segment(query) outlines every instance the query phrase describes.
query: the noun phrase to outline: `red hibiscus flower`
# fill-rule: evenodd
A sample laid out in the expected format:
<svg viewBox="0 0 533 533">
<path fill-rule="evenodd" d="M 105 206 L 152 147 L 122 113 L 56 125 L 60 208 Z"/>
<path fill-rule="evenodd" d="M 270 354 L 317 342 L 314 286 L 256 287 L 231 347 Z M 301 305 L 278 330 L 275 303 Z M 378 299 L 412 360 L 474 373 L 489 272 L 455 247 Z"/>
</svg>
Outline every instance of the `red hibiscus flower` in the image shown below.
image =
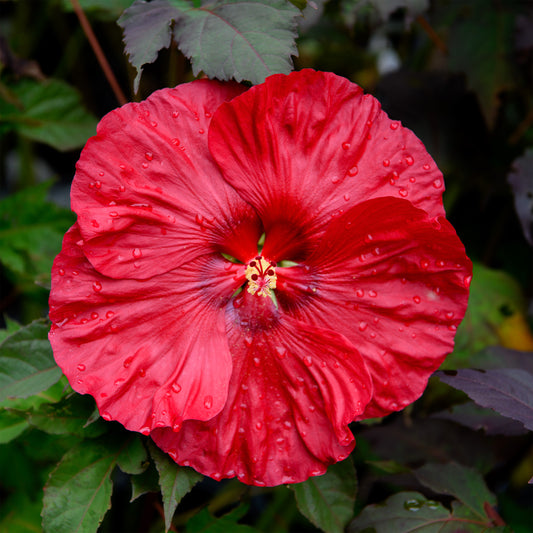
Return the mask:
<svg viewBox="0 0 533 533">
<path fill-rule="evenodd" d="M 65 237 L 62 251 L 54 263 L 50 301 L 51 341 L 57 361 L 76 391 L 93 395 L 103 418 L 148 435 L 180 465 L 188 465 L 215 479 L 236 476 L 246 484 L 269 485 L 298 482 L 325 472 L 327 465 L 347 457 L 355 445 L 348 423 L 397 411 L 421 396 L 429 376 L 453 348 L 454 333 L 466 309 L 471 265 L 455 232 L 444 216 L 442 174 L 413 133 L 387 117 L 376 100 L 354 84 L 332 74 L 307 71 L 275 76 L 244 92 L 242 86 L 203 80 L 156 92 L 144 102 L 128 104 L 104 117 L 83 151 L 72 186 L 72 206 L 79 219 Z"/>
</svg>

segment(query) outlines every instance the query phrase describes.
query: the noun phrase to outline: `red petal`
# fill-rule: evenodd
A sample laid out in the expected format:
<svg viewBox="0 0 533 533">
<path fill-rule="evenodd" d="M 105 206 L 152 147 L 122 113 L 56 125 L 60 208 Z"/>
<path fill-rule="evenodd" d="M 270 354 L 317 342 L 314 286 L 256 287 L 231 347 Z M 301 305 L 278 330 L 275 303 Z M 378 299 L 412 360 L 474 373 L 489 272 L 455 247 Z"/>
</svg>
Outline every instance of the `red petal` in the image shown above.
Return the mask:
<svg viewBox="0 0 533 533">
<path fill-rule="evenodd" d="M 269 486 L 303 481 L 310 476 L 323 474 L 329 464 L 345 458 L 351 451 L 355 443 L 347 424 L 362 413 L 371 395 L 371 385 L 363 362 L 358 352 L 345 338 L 330 330 L 312 328 L 288 316 L 279 316 L 270 300 L 244 293 L 244 301 L 228 310 L 228 332 L 233 361 L 233 370 L 227 404 L 218 416 L 206 422 L 187 421 L 177 434 L 165 429 L 153 432 L 153 440 L 180 464 L 189 465 L 199 471 L 216 479 L 236 476 L 244 483 Z"/>
<path fill-rule="evenodd" d="M 203 80 L 155 92 L 145 102 L 128 104 L 106 115 L 99 124 L 96 136 L 89 140 L 81 155 L 72 187 L 72 208 L 78 215 L 78 222 L 84 243 L 83 250 L 92 265 L 104 275 L 115 278 L 144 279 L 173 269 L 207 252 L 224 248 L 225 252 L 245 260 L 255 253 L 257 240 L 262 230 L 254 212 L 224 181 L 207 148 L 207 133 L 212 115 L 221 103 L 232 98 L 244 90 L 241 85 Z"/>
<path fill-rule="evenodd" d="M 216 415 L 225 405 L 232 366 L 225 329 L 225 305 L 232 293 L 243 282 L 244 273 L 237 273 L 237 266 L 210 255 L 170 272 L 144 280 L 117 280 L 103 276 L 92 267 L 75 243 L 81 238 L 76 224 L 65 236 L 63 250 L 56 259 L 53 267 L 50 303 L 50 317 L 53 323 L 50 338 L 56 360 L 76 392 L 93 395 L 103 418 L 120 421 L 126 428 L 147 433 L 155 427 L 178 425 L 185 419 L 207 420 Z"/>
<path fill-rule="evenodd" d="M 331 223 L 314 255 L 307 262 L 307 271 L 302 267 L 278 269 L 278 300 L 281 308 L 286 309 L 311 326 L 332 327 L 347 338 L 359 350 L 371 374 L 374 390 L 373 397 L 362 418 L 381 416 L 402 408 L 419 397 L 425 388 L 429 376 L 452 350 L 456 328 L 466 311 L 471 267 L 463 246 L 452 227 L 443 217 L 432 218 L 403 199 L 381 198 L 362 203 Z"/>
<path fill-rule="evenodd" d="M 221 105 L 214 117 L 209 133 L 209 146 L 226 179 L 249 202 L 257 209 L 264 224 L 267 237 L 263 253 L 272 259 L 294 259 L 302 256 L 307 236 L 323 230 L 333 216 L 345 212 L 362 201 L 382 196 L 407 197 L 416 206 L 435 216 L 444 214 L 441 199 L 443 188 L 442 175 L 418 138 L 409 130 L 392 120 L 381 110 L 379 102 L 356 85 L 334 74 L 306 70 L 288 75 L 275 75 L 229 102 Z"/>
</svg>

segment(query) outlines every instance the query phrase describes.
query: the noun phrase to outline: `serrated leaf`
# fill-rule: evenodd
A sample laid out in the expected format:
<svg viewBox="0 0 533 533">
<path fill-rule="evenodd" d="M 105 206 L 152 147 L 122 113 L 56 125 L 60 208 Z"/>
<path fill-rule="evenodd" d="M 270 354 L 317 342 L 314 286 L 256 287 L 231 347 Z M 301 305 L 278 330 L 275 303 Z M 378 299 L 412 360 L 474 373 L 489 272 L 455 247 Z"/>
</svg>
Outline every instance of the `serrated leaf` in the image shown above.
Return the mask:
<svg viewBox="0 0 533 533">
<path fill-rule="evenodd" d="M 174 23 L 172 34 L 180 50 L 191 60 L 195 76 L 202 70 L 208 77 L 224 80 L 249 81 L 255 84 L 260 83 L 268 76 L 275 73 L 289 73 L 292 69 L 292 56 L 298 54 L 295 43 L 296 33 L 296 17 L 300 15 L 299 9 L 285 0 L 216 0 L 197 6 L 187 0 L 155 0 L 149 3 L 139 0 L 126 10 L 118 21 L 124 31 L 124 42 L 132 64 L 138 71 L 133 90 L 137 92 L 142 66 L 155 60 L 159 50 L 170 45 L 172 23 Z"/>
<path fill-rule="evenodd" d="M 72 394 L 71 396 L 55 404 L 46 404 L 34 412 L 29 414 L 28 419 L 29 423 L 44 432 L 55 435 L 71 434 L 90 438 L 94 438 L 101 435 L 107 431 L 107 426 L 103 420 L 87 426 L 87 421 L 91 415 L 95 407 L 93 397 L 76 394 Z"/>
<path fill-rule="evenodd" d="M 122 451 L 117 460 L 119 468 L 124 472 L 128 474 L 140 474 L 146 470 L 149 464 L 147 451 L 139 435 L 135 435 L 124 450 Z"/>
<path fill-rule="evenodd" d="M 441 533 L 472 532 L 482 533 L 492 526 L 491 521 L 474 523 L 469 512 L 452 514 L 441 504 L 432 500 L 428 500 L 421 494 L 417 492 L 400 492 L 388 498 L 384 503 L 371 505 L 364 508 L 360 515 L 352 521 L 348 529 L 348 533 L 366 532 L 385 533 Z"/>
<path fill-rule="evenodd" d="M 508 176 L 508 180 L 513 190 L 516 211 L 520 220 L 524 234 L 529 243 L 533 246 L 533 153 L 533 149 L 528 149 L 523 156 L 515 160 L 512 165 L 513 169 Z"/>
<path fill-rule="evenodd" d="M 492 506 L 496 505 L 496 498 L 488 489 L 482 476 L 475 470 L 453 462 L 445 464 L 427 464 L 420 468 L 413 471 L 414 474 L 423 485 L 429 488 L 438 494 L 445 494 L 454 497 L 465 505 L 475 513 L 480 518 L 485 521 L 489 520 L 486 514 L 485 507 L 486 503 Z"/>
<path fill-rule="evenodd" d="M 12 320 L 8 317 L 4 317 L 4 319 L 6 323 L 6 328 L 4 329 L 0 329 L 0 342 L 4 341 L 7 337 L 22 327 L 19 323 L 13 320 Z"/>
<path fill-rule="evenodd" d="M 47 144 L 58 150 L 71 150 L 83 146 L 89 137 L 95 134 L 97 120 L 82 106 L 79 93 L 71 86 L 60 80 L 48 80 L 44 82 L 26 78 L 9 87 L 11 99 L 0 99 L 0 129 L 4 131 L 11 129 L 32 140 Z"/>
<path fill-rule="evenodd" d="M 452 372 L 438 372 L 438 377 L 444 382 L 464 392 L 479 405 L 493 409 L 503 415 L 520 421 L 527 428 L 533 431 L 533 374 L 520 369 L 495 369 L 484 371 L 469 369 L 463 369 Z"/>
<path fill-rule="evenodd" d="M 298 508 L 303 515 L 319 528 L 330 533 L 342 533 L 346 525 L 352 517 L 357 489 L 357 481 L 355 469 L 351 457 L 347 460 L 330 466 L 326 474 L 310 478 L 302 483 L 289 486 L 294 491 Z"/>
<path fill-rule="evenodd" d="M 43 528 L 46 533 L 94 533 L 98 527 L 111 504 L 111 495 L 112 491 L 111 474 L 116 464 L 117 459 L 126 444 L 116 442 L 106 439 L 97 441 L 85 440 L 67 452 L 57 466 L 51 473 L 44 490 L 43 509 Z"/>
<path fill-rule="evenodd" d="M 29 424 L 23 416 L 19 414 L 3 411 L 5 412 L 0 412 L 0 444 L 3 444 L 15 439 L 26 430 Z"/>
<path fill-rule="evenodd" d="M 0 262 L 17 274 L 30 278 L 32 282 L 37 279 L 42 282 L 49 281 L 53 260 L 61 248 L 62 239 L 65 232 L 75 219 L 70 211 L 46 201 L 47 192 L 52 182 L 46 182 L 17 192 L 5 198 L 0 201 Z"/>
<path fill-rule="evenodd" d="M 60 368 L 56 365 L 48 338 L 48 325 L 42 321 L 37 321 L 17 331 L 5 339 L 0 345 L 0 402 L 10 397 L 27 398 L 47 389 L 59 380 L 62 374 Z"/>
<path fill-rule="evenodd" d="M 248 506 L 241 505 L 230 512 L 220 517 L 216 517 L 212 516 L 207 508 L 202 510 L 190 519 L 187 523 L 186 532 L 189 533 L 226 533 L 230 531 L 233 533 L 258 533 L 258 530 L 250 526 L 237 523 L 248 510 Z"/>
<path fill-rule="evenodd" d="M 177 465 L 170 457 L 154 445 L 151 442 L 149 448 L 151 456 L 155 463 L 159 476 L 159 483 L 163 498 L 166 532 L 170 529 L 172 519 L 177 506 L 180 501 L 193 487 L 197 483 L 204 477 L 190 468 Z"/>
</svg>

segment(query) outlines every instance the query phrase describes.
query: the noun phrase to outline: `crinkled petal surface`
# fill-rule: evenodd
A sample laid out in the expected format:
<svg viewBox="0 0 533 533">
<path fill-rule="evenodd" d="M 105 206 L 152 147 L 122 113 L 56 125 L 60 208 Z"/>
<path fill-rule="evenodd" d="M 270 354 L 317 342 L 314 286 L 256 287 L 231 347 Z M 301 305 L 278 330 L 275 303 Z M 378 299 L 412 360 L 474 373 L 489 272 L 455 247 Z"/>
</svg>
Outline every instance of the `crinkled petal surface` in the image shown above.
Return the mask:
<svg viewBox="0 0 533 533">
<path fill-rule="evenodd" d="M 372 377 L 373 397 L 361 418 L 383 416 L 404 407 L 418 398 L 425 388 L 430 374 L 439 367 L 445 356 L 452 351 L 455 332 L 466 310 L 472 268 L 463 246 L 449 222 L 442 217 L 431 217 L 407 201 L 388 197 L 363 202 L 332 222 L 314 253 L 306 262 L 305 266 L 280 270 L 278 300 L 281 307 L 308 324 L 323 327 L 332 327 L 347 338 L 360 351 Z"/>
<path fill-rule="evenodd" d="M 324 231 L 333 216 L 341 214 L 362 201 L 383 196 L 405 198 L 434 216 L 444 215 L 441 198 L 443 189 L 442 175 L 418 138 L 398 122 L 390 120 L 375 98 L 364 94 L 360 87 L 334 74 L 305 70 L 287 75 L 274 75 L 230 102 L 221 105 L 209 130 L 209 146 L 227 181 L 258 210 L 269 238 L 263 253 L 272 260 L 297 260 L 305 257 L 305 245 L 312 246 L 319 234 Z"/>
<path fill-rule="evenodd" d="M 78 224 L 84 243 L 84 253 L 96 270 L 107 276 L 119 279 L 145 279 L 174 269 L 205 253 L 206 249 L 224 245 L 226 251 L 237 257 L 242 256 L 242 246 L 247 244 L 255 249 L 260 230 L 253 222 L 254 213 L 236 192 L 220 178 L 220 173 L 207 148 L 207 134 L 212 115 L 220 104 L 243 91 L 242 85 L 201 80 L 174 88 L 157 91 L 142 103 L 131 103 L 109 113 L 99 123 L 96 136 L 89 140 L 78 162 L 71 193 L 72 207 L 78 216 Z"/>
<path fill-rule="evenodd" d="M 332 74 L 306 70 L 288 75 L 275 75 L 245 92 L 239 85 L 202 80 L 154 93 L 144 103 L 128 104 L 106 116 L 82 153 L 72 187 L 72 205 L 79 219 L 67 234 L 53 268 L 50 302 L 51 340 L 55 356 L 75 391 L 94 395 L 102 416 L 148 435 L 175 460 L 216 479 L 235 477 L 249 484 L 269 486 L 303 481 L 350 454 L 355 442 L 348 426 L 351 421 L 390 414 L 420 397 L 429 376 L 452 349 L 455 330 L 465 312 L 472 266 L 456 233 L 444 217 L 442 175 L 415 134 L 388 118 L 377 101 L 351 82 Z M 253 288 L 253 275 L 275 279 L 263 296 Z M 258 239 L 265 234 L 260 263 L 276 272 L 249 271 L 257 267 Z"/>
<path fill-rule="evenodd" d="M 281 316 L 270 299 L 252 296 L 246 292 L 228 306 L 227 317 L 228 340 L 233 358 L 233 370 L 227 404 L 219 415 L 206 423 L 187 421 L 177 434 L 166 428 L 153 433 L 154 441 L 180 463 L 192 466 L 199 471 L 216 479 L 236 476 L 245 483 L 260 485 L 301 482 L 311 476 L 323 474 L 327 465 L 347 457 L 355 443 L 347 425 L 362 413 L 371 396 L 371 382 L 362 358 L 353 345 L 343 336 L 328 328 L 313 327 L 287 316 Z"/>
<path fill-rule="evenodd" d="M 242 281 L 235 280 L 234 265 L 227 269 L 221 256 L 206 255 L 176 270 L 145 280 L 118 280 L 100 275 L 85 258 L 79 245 L 79 230 L 76 224 L 65 236 L 63 250 L 54 263 L 50 304 L 50 317 L 53 323 L 50 338 L 56 360 L 76 391 L 94 396 L 102 417 L 108 420 L 118 420 L 128 429 L 148 433 L 155 427 L 180 425 L 184 419 L 208 420 L 221 411 L 226 401 L 232 365 L 225 328 L 224 304 Z"/>
</svg>

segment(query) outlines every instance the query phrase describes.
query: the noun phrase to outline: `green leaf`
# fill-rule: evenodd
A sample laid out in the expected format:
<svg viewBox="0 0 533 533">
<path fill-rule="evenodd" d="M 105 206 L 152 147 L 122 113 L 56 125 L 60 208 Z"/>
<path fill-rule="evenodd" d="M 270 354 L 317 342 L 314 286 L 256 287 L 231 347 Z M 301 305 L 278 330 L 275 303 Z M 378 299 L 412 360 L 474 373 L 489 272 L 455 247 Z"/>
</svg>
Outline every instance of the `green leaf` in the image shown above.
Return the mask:
<svg viewBox="0 0 533 533">
<path fill-rule="evenodd" d="M 242 505 L 220 517 L 216 517 L 212 516 L 207 508 L 198 513 L 187 522 L 186 533 L 226 533 L 230 531 L 233 533 L 257 533 L 257 530 L 249 526 L 237 523 L 248 510 L 248 506 Z"/>
<path fill-rule="evenodd" d="M 38 410 L 29 414 L 28 419 L 29 423 L 44 432 L 56 435 L 68 434 L 82 436 L 89 438 L 94 438 L 106 432 L 108 428 L 106 423 L 101 419 L 94 423 L 87 426 L 87 422 L 95 407 L 93 398 L 86 395 L 72 394 L 71 396 L 55 404 L 45 404 Z"/>
<path fill-rule="evenodd" d="M 140 435 L 135 435 L 131 440 L 126 448 L 122 451 L 117 460 L 119 468 L 125 473 L 130 474 L 141 474 L 149 467 L 148 454 L 141 438 Z"/>
<path fill-rule="evenodd" d="M 0 99 L 0 132 L 13 129 L 29 139 L 47 144 L 58 150 L 71 150 L 83 146 L 89 137 L 96 133 L 96 118 L 90 114 L 82 106 L 79 93 L 72 87 L 62 81 L 56 80 L 48 80 L 44 82 L 26 78 L 9 87 L 10 93 L 10 99 Z"/>
<path fill-rule="evenodd" d="M 15 321 L 10 319 L 9 317 L 5 316 L 4 319 L 6 323 L 6 328 L 4 329 L 0 329 L 0 342 L 4 341 L 7 337 L 22 327 L 19 323 Z M 1 201 L 0 204 L 1 206 Z"/>
<path fill-rule="evenodd" d="M 297 505 L 300 512 L 319 528 L 330 533 L 342 533 L 347 523 L 352 518 L 357 488 L 357 481 L 355 469 L 351 457 L 347 460 L 330 466 L 325 475 L 313 477 L 302 483 L 290 485 L 295 494 Z"/>
<path fill-rule="evenodd" d="M 475 470 L 456 463 L 449 463 L 445 464 L 427 464 L 413 472 L 421 483 L 438 494 L 445 494 L 454 497 L 465 505 L 474 512 L 477 516 L 483 520 L 489 520 L 486 514 L 484 505 L 487 503 L 491 506 L 496 506 L 496 498 L 488 489 L 482 476 Z"/>
<path fill-rule="evenodd" d="M 499 104 L 498 97 L 499 93 L 512 85 L 511 59 L 514 52 L 513 47 L 513 41 L 515 18 L 509 8 L 497 2 L 490 2 L 488 7 L 487 0 L 472 0 L 466 4 L 458 3 L 459 15 L 450 26 L 450 32 L 448 41 L 450 70 L 465 72 L 469 88 L 475 92 L 488 125 L 492 128 L 497 114 Z"/>
<path fill-rule="evenodd" d="M 0 401 L 9 397 L 26 398 L 32 395 L 42 392 L 57 382 L 62 375 L 61 370 L 54 361 L 51 347 L 47 337 L 49 326 L 43 321 L 36 321 L 7 337 L 0 345 Z"/>
<path fill-rule="evenodd" d="M 40 513 L 42 506 L 42 502 L 38 499 L 33 501 L 23 493 L 19 492 L 12 494 L 3 501 L 0 507 L 0 533 L 42 533 Z"/>
<path fill-rule="evenodd" d="M 470 514 L 467 519 L 462 512 L 457 516 L 453 515 L 439 503 L 432 500 L 428 500 L 421 494 L 417 492 L 400 492 L 387 499 L 384 503 L 371 505 L 364 508 L 360 515 L 353 520 L 348 529 L 348 533 L 366 532 L 389 533 L 455 533 L 459 531 L 483 533 L 493 525 L 489 522 L 481 522 L 473 523 Z"/>
<path fill-rule="evenodd" d="M 445 361 L 443 368 L 458 368 L 471 366 L 470 359 L 475 353 L 487 347 L 500 344 L 505 337 L 517 336 L 506 332 L 506 325 L 511 317 L 515 319 L 525 313 L 525 302 L 520 285 L 510 276 L 506 272 L 490 269 L 480 264 L 474 264 L 472 281 L 470 287 L 470 295 L 466 314 L 457 331 L 454 351 Z"/>
<path fill-rule="evenodd" d="M 292 69 L 292 55 L 297 55 L 296 42 L 296 17 L 300 15 L 299 9 L 285 0 L 232 0 L 205 2 L 199 7 L 187 0 L 155 0 L 149 3 L 139 0 L 126 10 L 118 21 L 124 31 L 124 40 L 132 65 L 138 70 L 133 89 L 137 92 L 143 65 L 155 61 L 159 49 L 170 46 L 172 21 L 174 23 L 172 34 L 181 51 L 192 61 L 192 67 L 195 75 L 202 71 L 209 77 L 224 80 L 234 79 L 238 81 L 246 80 L 255 84 L 260 83 L 268 76 L 275 73 L 289 73 Z"/>
<path fill-rule="evenodd" d="M 43 284 L 49 282 L 51 269 L 54 258 L 60 250 L 64 233 L 74 221 L 74 215 L 68 210 L 46 201 L 47 192 L 51 185 L 51 181 L 27 188 L 0 200 L 0 262 L 15 273 L 29 278 L 32 282 L 38 281 Z"/>
<path fill-rule="evenodd" d="M 0 444 L 3 444 L 15 439 L 26 430 L 29 424 L 23 416 L 14 413 L 3 411 L 5 412 L 0 412 Z"/>
<path fill-rule="evenodd" d="M 56 468 L 52 471 L 44 490 L 43 509 L 43 528 L 46 533 L 95 533 L 106 512 L 110 508 L 112 490 L 111 475 L 119 456 L 127 444 L 109 440 L 100 440 L 96 441 L 85 440 L 66 453 Z"/>
<path fill-rule="evenodd" d="M 197 483 L 204 477 L 190 468 L 178 466 L 170 457 L 159 449 L 154 444 L 150 443 L 150 454 L 156 466 L 159 476 L 159 482 L 163 498 L 166 532 L 170 529 L 173 516 L 177 506 L 180 501 L 193 487 Z"/>
<path fill-rule="evenodd" d="M 133 501 L 142 495 L 148 493 L 157 493 L 160 491 L 159 482 L 158 484 L 159 478 L 157 470 L 151 462 L 147 468 L 143 473 L 131 476 L 132 490 L 131 501 Z"/>
</svg>

